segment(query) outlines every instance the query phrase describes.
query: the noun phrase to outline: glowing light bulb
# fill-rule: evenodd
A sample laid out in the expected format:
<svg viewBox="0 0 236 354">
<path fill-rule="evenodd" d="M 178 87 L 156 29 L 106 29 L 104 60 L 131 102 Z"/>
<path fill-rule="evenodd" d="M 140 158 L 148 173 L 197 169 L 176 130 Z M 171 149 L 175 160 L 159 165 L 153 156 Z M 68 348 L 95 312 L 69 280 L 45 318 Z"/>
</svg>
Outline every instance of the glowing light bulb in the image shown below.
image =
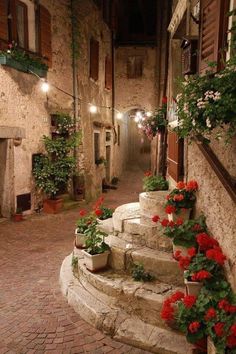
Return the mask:
<svg viewBox="0 0 236 354">
<path fill-rule="evenodd" d="M 46 93 L 49 91 L 50 87 L 47 81 L 44 81 L 43 83 L 42 81 L 41 90 Z"/>
<path fill-rule="evenodd" d="M 139 130 L 140 129 L 142 128 L 142 124 L 140 122 L 138 125 Z"/>
<path fill-rule="evenodd" d="M 137 111 L 136 114 L 137 117 L 141 118 L 142 117 L 142 113 L 139 111 Z"/>
<path fill-rule="evenodd" d="M 141 119 L 137 116 L 135 116 L 134 120 L 137 124 L 140 120 Z"/>
<path fill-rule="evenodd" d="M 93 105 L 90 105 L 89 109 L 90 113 L 94 114 L 97 113 L 97 106 Z"/>
<path fill-rule="evenodd" d="M 149 110 L 147 113 L 146 111 L 146 116 L 149 117 L 153 116 L 152 115 L 152 114 Z"/>
<path fill-rule="evenodd" d="M 117 114 L 117 119 L 122 119 L 123 117 L 123 113 L 119 112 Z"/>
</svg>

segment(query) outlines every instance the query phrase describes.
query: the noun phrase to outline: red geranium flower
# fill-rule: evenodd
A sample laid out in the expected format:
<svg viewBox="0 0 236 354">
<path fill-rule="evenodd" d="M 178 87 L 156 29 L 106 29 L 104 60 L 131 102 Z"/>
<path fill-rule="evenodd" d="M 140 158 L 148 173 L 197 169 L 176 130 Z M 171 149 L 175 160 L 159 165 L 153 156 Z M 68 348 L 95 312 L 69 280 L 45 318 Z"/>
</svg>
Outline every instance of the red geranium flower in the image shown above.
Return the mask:
<svg viewBox="0 0 236 354">
<path fill-rule="evenodd" d="M 184 182 L 180 181 L 178 182 L 176 187 L 178 188 L 176 189 L 184 189 L 186 185 Z"/>
<path fill-rule="evenodd" d="M 168 219 L 164 219 L 161 221 L 161 225 L 164 227 L 167 227 L 169 224 L 169 220 Z"/>
<path fill-rule="evenodd" d="M 198 183 L 194 180 L 192 180 L 188 182 L 185 188 L 186 188 L 187 191 L 197 191 L 198 189 Z"/>
<path fill-rule="evenodd" d="M 80 211 L 79 214 L 82 218 L 84 216 L 87 214 L 86 209 L 85 211 L 84 209 Z"/>
<path fill-rule="evenodd" d="M 183 292 L 179 291 L 176 291 L 175 293 L 171 295 L 171 301 L 175 303 L 176 302 L 184 298 L 184 296 L 185 296 Z"/>
<path fill-rule="evenodd" d="M 190 248 L 187 250 L 188 255 L 191 257 L 191 258 L 195 256 L 196 254 L 196 248 L 194 247 Z"/>
<path fill-rule="evenodd" d="M 192 229 L 194 231 L 200 231 L 202 229 L 201 225 L 197 224 L 195 224 Z"/>
<path fill-rule="evenodd" d="M 152 172 L 151 171 L 147 171 L 143 174 L 147 177 L 148 177 L 152 175 Z"/>
<path fill-rule="evenodd" d="M 195 321 L 191 323 L 190 324 L 188 328 L 191 333 L 196 333 L 200 327 L 200 323 L 197 321 Z"/>
<path fill-rule="evenodd" d="M 178 260 L 179 262 L 179 267 L 184 270 L 185 270 L 189 267 L 190 263 L 190 258 L 188 257 L 182 257 L 180 256 Z"/>
<path fill-rule="evenodd" d="M 162 99 L 162 103 L 165 104 L 167 104 L 167 97 L 165 95 Z"/>
<path fill-rule="evenodd" d="M 222 337 L 224 334 L 224 325 L 226 325 L 222 322 L 220 322 L 216 323 L 213 327 L 215 332 L 218 337 Z"/>
<path fill-rule="evenodd" d="M 183 219 L 182 218 L 178 218 L 176 221 L 176 225 L 180 226 L 181 225 L 183 224 Z"/>
<path fill-rule="evenodd" d="M 184 198 L 185 197 L 181 194 L 176 194 L 176 196 L 175 194 L 173 198 L 174 200 L 175 201 L 182 201 Z"/>
<path fill-rule="evenodd" d="M 174 308 L 170 305 L 165 305 L 167 306 L 163 306 L 161 313 L 161 317 L 163 320 L 170 321 L 174 319 Z"/>
<path fill-rule="evenodd" d="M 167 200 L 169 200 L 171 196 L 168 194 L 166 197 Z"/>
<path fill-rule="evenodd" d="M 183 300 L 183 302 L 186 308 L 190 308 L 188 309 L 192 308 L 192 307 L 195 303 L 197 299 L 198 298 L 194 295 L 186 295 Z"/>
<path fill-rule="evenodd" d="M 168 226 L 170 227 L 174 227 L 175 225 L 174 221 L 170 220 L 172 221 L 169 221 Z"/>
<path fill-rule="evenodd" d="M 228 312 L 229 311 L 231 313 L 236 313 L 236 306 L 234 305 L 230 305 L 229 308 Z"/>
<path fill-rule="evenodd" d="M 160 220 L 160 217 L 158 215 L 154 215 L 152 218 L 152 221 L 156 223 Z"/>
<path fill-rule="evenodd" d="M 234 348 L 236 345 L 236 337 L 235 335 L 231 335 L 227 337 L 226 342 L 227 342 L 227 346 L 230 348 Z"/>
<path fill-rule="evenodd" d="M 213 238 L 207 234 L 205 233 L 199 233 L 201 234 L 197 234 L 196 238 L 198 245 L 199 243 L 200 250 L 204 251 L 213 248 L 214 246 L 218 246 L 218 242 Z"/>
<path fill-rule="evenodd" d="M 234 324 L 230 327 L 230 331 L 236 338 L 236 324 Z"/>
<path fill-rule="evenodd" d="M 175 207 L 171 205 L 167 205 L 165 209 L 165 212 L 168 214 L 174 213 L 176 210 L 176 208 Z"/>
<path fill-rule="evenodd" d="M 220 265 L 223 266 L 226 259 L 226 257 L 222 252 L 217 249 L 211 249 L 206 251 L 206 257 L 209 259 L 213 260 Z"/>
<path fill-rule="evenodd" d="M 228 300 L 227 299 L 223 299 L 219 301 L 218 304 L 218 308 L 225 311 L 226 312 L 228 312 L 230 308 L 230 304 Z"/>
<path fill-rule="evenodd" d="M 206 313 L 204 317 L 205 320 L 208 321 L 216 317 L 216 310 L 213 308 L 209 308 Z"/>
<path fill-rule="evenodd" d="M 193 274 L 191 278 L 193 282 L 194 281 L 201 281 L 205 279 L 209 279 L 212 276 L 210 272 L 209 274 L 209 272 L 205 270 L 201 270 L 201 271 L 196 272 L 198 273 Z"/>
<path fill-rule="evenodd" d="M 178 250 L 176 251 L 175 252 L 173 256 L 175 258 L 173 259 L 180 260 L 181 255 L 181 251 L 180 250 Z"/>
<path fill-rule="evenodd" d="M 98 216 L 98 217 L 102 215 L 102 213 L 103 213 L 101 209 L 96 209 L 95 212 L 96 216 Z"/>
</svg>

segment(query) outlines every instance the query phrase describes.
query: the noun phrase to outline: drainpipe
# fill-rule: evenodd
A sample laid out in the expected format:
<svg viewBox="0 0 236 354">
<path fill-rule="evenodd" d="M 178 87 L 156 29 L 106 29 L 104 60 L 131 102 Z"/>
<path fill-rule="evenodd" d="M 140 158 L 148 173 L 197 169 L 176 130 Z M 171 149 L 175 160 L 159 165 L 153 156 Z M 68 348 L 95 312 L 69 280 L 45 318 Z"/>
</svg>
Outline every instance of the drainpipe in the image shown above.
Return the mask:
<svg viewBox="0 0 236 354">
<path fill-rule="evenodd" d="M 71 45 L 72 57 L 72 82 L 73 88 L 72 86 L 73 94 L 73 118 L 75 130 L 76 133 L 78 131 L 77 122 L 79 106 L 78 108 L 78 89 L 77 78 L 78 72 L 77 67 L 76 48 L 75 44 L 76 38 L 75 17 L 77 13 L 75 6 L 75 0 L 71 0 L 70 2 L 71 18 L 71 35 L 72 41 Z M 73 183 L 72 192 L 74 199 L 76 196 L 76 178 L 73 178 Z M 73 155 L 77 165 L 77 147 L 75 146 L 73 151 Z"/>
</svg>

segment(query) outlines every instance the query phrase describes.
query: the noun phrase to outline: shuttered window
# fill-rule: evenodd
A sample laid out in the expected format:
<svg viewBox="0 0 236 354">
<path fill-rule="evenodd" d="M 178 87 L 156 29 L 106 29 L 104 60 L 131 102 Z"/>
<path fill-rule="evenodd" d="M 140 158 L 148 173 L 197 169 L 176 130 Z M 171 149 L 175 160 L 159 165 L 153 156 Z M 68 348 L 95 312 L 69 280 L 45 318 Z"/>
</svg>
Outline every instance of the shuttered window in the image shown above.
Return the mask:
<svg viewBox="0 0 236 354">
<path fill-rule="evenodd" d="M 94 79 L 96 81 L 98 80 L 99 74 L 99 42 L 96 40 L 92 38 L 90 40 L 90 78 Z"/>
<path fill-rule="evenodd" d="M 7 1 L 5 0 L 0 0 L 0 49 L 2 50 L 6 48 L 7 47 L 8 35 L 8 15 L 7 17 L 8 12 L 7 5 Z"/>
<path fill-rule="evenodd" d="M 200 40 L 200 46 L 199 69 L 200 73 L 205 73 L 209 68 L 208 62 L 217 62 L 217 66 L 216 70 L 219 70 L 222 60 L 223 50 L 226 45 L 227 19 L 228 21 L 227 13 L 229 4 L 229 0 L 201 0 L 201 17 Z"/>
<path fill-rule="evenodd" d="M 112 63 L 111 59 L 107 56 L 105 60 L 105 88 L 109 90 L 113 89 L 112 88 Z"/>
<path fill-rule="evenodd" d="M 28 48 L 28 10 L 26 4 L 21 1 L 17 0 L 15 2 L 16 15 L 16 19 L 15 23 L 16 27 L 16 34 L 17 36 L 16 41 L 19 47 L 27 50 Z"/>
<path fill-rule="evenodd" d="M 169 131 L 168 136 L 168 159 L 167 157 L 168 165 L 168 174 L 177 182 L 182 179 L 184 174 L 183 159 L 183 140 L 178 138 L 177 134 L 173 132 Z"/>
<path fill-rule="evenodd" d="M 46 64 L 50 67 L 52 66 L 52 54 L 51 33 L 51 16 L 49 12 L 44 6 L 40 5 L 39 4 L 39 9 L 38 13 L 39 17 L 39 50 L 40 54 L 44 59 Z"/>
</svg>

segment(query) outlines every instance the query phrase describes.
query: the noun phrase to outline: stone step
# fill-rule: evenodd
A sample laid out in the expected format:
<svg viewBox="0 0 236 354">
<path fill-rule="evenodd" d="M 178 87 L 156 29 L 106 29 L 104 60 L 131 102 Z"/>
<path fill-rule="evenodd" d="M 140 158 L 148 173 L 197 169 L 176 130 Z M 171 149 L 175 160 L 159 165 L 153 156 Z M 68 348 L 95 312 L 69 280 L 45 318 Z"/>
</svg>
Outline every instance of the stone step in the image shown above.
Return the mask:
<svg viewBox="0 0 236 354">
<path fill-rule="evenodd" d="M 169 284 L 177 286 L 183 286 L 183 271 L 179 269 L 177 262 L 173 259 L 172 254 L 163 251 L 151 249 L 146 247 L 136 246 L 130 244 L 114 235 L 109 235 L 106 241 L 111 247 L 110 264 L 111 268 L 115 270 L 129 270 L 134 262 L 143 264 L 145 270 L 150 272 L 156 276 L 157 280 Z"/>
<path fill-rule="evenodd" d="M 140 216 L 140 210 L 139 203 L 127 203 L 129 204 L 125 204 L 118 207 L 113 214 L 113 221 L 114 231 L 123 232 L 124 225 L 124 221 L 127 220 L 136 218 Z"/>
<path fill-rule="evenodd" d="M 166 217 L 166 215 L 164 209 L 164 205 L 166 201 L 166 198 L 169 193 L 169 191 L 157 191 L 153 192 L 147 192 L 141 193 L 139 196 L 140 210 L 140 215 L 151 218 L 154 215 L 158 215 L 162 218 Z"/>
<path fill-rule="evenodd" d="M 165 329 L 146 323 L 136 316 L 128 314 L 122 309 L 117 307 L 113 304 L 109 305 L 96 298 L 80 281 L 80 280 L 73 275 L 71 265 L 71 254 L 63 262 L 60 274 L 60 281 L 63 293 L 67 298 L 69 303 L 80 315 L 83 318 L 97 328 L 108 334 L 117 340 L 157 354 L 192 354 L 193 352 L 192 346 L 187 343 L 185 337 L 180 334 L 175 332 L 170 329 Z"/>
<path fill-rule="evenodd" d="M 116 236 L 126 240 L 126 241 L 131 243 L 136 246 L 144 246 L 149 248 L 162 250 L 165 251 L 172 251 L 172 244 L 171 240 L 164 235 L 160 225 L 157 226 L 150 218 L 139 217 L 134 219 L 126 220 L 124 222 L 124 233 L 117 233 Z"/>
<path fill-rule="evenodd" d="M 78 278 L 81 284 L 96 298 L 113 309 L 115 307 L 123 310 L 132 316 L 135 315 L 145 322 L 163 328 L 169 329 L 161 318 L 160 314 L 163 302 L 165 298 L 171 295 L 174 291 L 179 290 L 184 291 L 184 288 L 177 288 L 167 284 L 156 281 L 148 282 L 142 282 L 134 281 L 129 273 L 120 272 L 116 272 L 110 269 L 100 272 L 97 274 L 89 272 L 84 265 L 84 261 L 80 259 L 78 267 Z"/>
</svg>

